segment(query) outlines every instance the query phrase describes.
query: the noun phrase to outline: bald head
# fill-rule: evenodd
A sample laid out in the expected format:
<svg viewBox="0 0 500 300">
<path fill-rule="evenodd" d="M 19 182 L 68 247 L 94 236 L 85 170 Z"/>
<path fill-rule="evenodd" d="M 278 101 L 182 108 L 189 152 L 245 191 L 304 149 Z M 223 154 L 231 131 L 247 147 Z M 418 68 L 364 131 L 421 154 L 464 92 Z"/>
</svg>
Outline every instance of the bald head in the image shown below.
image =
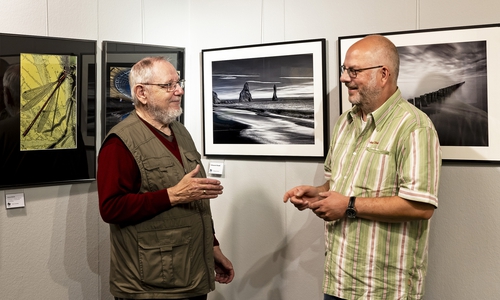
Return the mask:
<svg viewBox="0 0 500 300">
<path fill-rule="evenodd" d="M 348 88 L 349 100 L 353 105 L 357 105 L 362 110 L 362 117 L 365 119 L 368 114 L 376 110 L 398 90 L 397 81 L 399 70 L 399 56 L 396 47 L 391 41 L 384 37 L 379 35 L 370 35 L 354 43 L 347 51 L 341 75 L 340 80 Z"/>
<path fill-rule="evenodd" d="M 393 84 L 396 84 L 399 73 L 399 54 L 395 45 L 390 40 L 383 36 L 379 35 L 370 35 L 355 43 L 348 49 L 363 58 L 368 65 L 384 65 L 388 67 L 392 75 Z"/>
</svg>

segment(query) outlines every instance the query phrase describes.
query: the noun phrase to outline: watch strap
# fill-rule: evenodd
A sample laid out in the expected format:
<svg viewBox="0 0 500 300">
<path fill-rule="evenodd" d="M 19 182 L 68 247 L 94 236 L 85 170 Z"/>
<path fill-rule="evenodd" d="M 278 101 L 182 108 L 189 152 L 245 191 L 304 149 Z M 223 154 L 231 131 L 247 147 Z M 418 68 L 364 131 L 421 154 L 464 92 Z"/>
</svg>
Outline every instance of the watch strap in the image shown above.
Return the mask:
<svg viewBox="0 0 500 300">
<path fill-rule="evenodd" d="M 355 196 L 351 196 L 348 203 L 348 208 L 354 208 L 354 206 L 356 198 Z"/>
<path fill-rule="evenodd" d="M 357 214 L 357 210 L 355 208 L 355 202 L 356 198 L 355 196 L 351 196 L 349 199 L 348 206 L 346 210 L 346 213 L 347 217 L 352 219 L 356 218 Z"/>
</svg>

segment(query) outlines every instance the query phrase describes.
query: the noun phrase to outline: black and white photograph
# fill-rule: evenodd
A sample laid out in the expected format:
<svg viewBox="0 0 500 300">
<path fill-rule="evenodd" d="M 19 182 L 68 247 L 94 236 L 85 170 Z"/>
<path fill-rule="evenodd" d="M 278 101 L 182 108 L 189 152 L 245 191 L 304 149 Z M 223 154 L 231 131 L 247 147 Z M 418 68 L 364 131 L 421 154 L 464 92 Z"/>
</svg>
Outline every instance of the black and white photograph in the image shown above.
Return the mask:
<svg viewBox="0 0 500 300">
<path fill-rule="evenodd" d="M 323 81 L 322 40 L 308 43 L 311 50 L 291 51 L 293 44 L 286 44 L 254 46 L 261 51 L 251 51 L 247 48 L 203 50 L 204 69 L 205 154 L 224 155 L 321 156 L 324 138 Z M 233 58 L 228 58 L 227 54 L 233 54 Z M 226 54 L 217 58 L 221 52 Z"/>
<path fill-rule="evenodd" d="M 438 132 L 441 146 L 488 146 L 488 117 L 486 41 L 482 41 L 397 47 L 400 55 L 400 74 L 398 83 L 403 97 L 423 111 L 431 118 Z"/>
<path fill-rule="evenodd" d="M 389 38 L 397 47 L 400 57 L 400 68 L 398 85 L 403 97 L 428 115 L 436 127 L 443 153 L 443 159 L 454 160 L 499 160 L 500 141 L 491 131 L 499 126 L 495 117 L 499 112 L 498 100 L 499 88 L 490 82 L 499 68 L 498 59 L 490 53 L 498 53 L 499 44 L 492 39 L 499 34 L 499 27 L 464 27 L 427 31 L 398 32 L 382 34 Z M 348 47 L 361 38 L 339 37 L 341 65 Z M 342 112 L 350 108 L 344 85 L 341 89 Z"/>
</svg>

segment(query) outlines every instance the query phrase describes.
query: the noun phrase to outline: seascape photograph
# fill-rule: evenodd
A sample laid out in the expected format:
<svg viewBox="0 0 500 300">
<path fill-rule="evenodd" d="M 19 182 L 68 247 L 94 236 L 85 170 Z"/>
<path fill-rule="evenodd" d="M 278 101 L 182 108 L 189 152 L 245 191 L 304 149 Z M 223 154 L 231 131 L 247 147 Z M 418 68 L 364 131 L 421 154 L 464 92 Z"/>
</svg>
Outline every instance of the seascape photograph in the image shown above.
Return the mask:
<svg viewBox="0 0 500 300">
<path fill-rule="evenodd" d="M 489 146 L 488 125 L 487 49 L 487 44 L 485 40 L 469 42 L 434 44 L 397 47 L 400 54 L 400 72 L 398 84 L 404 98 L 426 113 L 434 123 L 442 146 L 470 146 L 485 147 Z"/>
<path fill-rule="evenodd" d="M 212 94 L 213 116 L 213 144 L 278 144 L 287 145 L 314 144 L 315 139 L 314 124 L 314 89 L 313 66 L 313 54 L 292 55 L 216 61 L 212 62 Z"/>
</svg>

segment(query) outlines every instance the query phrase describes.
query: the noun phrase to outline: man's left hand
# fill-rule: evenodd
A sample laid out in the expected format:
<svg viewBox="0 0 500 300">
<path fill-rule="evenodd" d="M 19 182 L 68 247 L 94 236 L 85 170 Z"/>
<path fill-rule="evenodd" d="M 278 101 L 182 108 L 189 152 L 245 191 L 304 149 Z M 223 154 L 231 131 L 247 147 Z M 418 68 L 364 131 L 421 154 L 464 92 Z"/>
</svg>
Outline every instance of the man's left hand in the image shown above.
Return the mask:
<svg viewBox="0 0 500 300">
<path fill-rule="evenodd" d="M 349 197 L 344 196 L 336 192 L 332 191 L 323 192 L 318 195 L 324 199 L 322 199 L 310 204 L 309 207 L 317 216 L 326 221 L 331 221 L 340 219 L 344 217 L 349 199 Z"/>
<path fill-rule="evenodd" d="M 215 281 L 223 284 L 227 284 L 232 281 L 234 277 L 234 273 L 233 266 L 230 260 L 225 257 L 222 252 L 219 246 L 214 246 L 214 251 L 215 271 L 216 275 L 215 276 Z"/>
</svg>

